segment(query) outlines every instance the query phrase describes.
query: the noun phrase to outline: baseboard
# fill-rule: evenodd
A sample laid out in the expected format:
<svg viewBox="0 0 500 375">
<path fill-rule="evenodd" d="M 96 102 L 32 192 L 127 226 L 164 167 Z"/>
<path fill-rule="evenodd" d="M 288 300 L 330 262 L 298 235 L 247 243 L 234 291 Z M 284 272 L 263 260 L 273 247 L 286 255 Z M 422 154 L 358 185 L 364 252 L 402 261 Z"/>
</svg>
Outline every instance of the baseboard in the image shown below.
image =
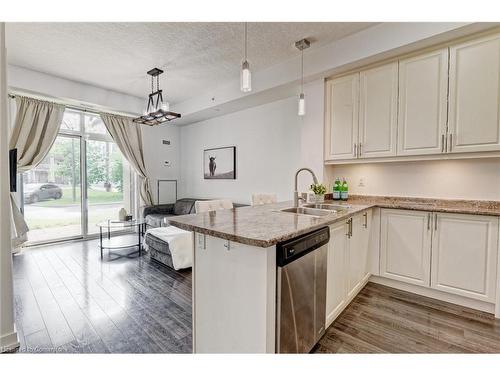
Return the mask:
<svg viewBox="0 0 500 375">
<path fill-rule="evenodd" d="M 371 276 L 369 281 L 379 284 L 398 289 L 412 293 L 439 300 L 474 309 L 493 314 L 495 313 L 495 304 L 477 300 L 440 291 L 398 281 L 378 276 Z"/>
<path fill-rule="evenodd" d="M 14 332 L 0 337 L 0 353 L 10 352 L 14 351 L 19 348 L 20 344 L 18 338 L 17 332 L 15 330 Z"/>
</svg>

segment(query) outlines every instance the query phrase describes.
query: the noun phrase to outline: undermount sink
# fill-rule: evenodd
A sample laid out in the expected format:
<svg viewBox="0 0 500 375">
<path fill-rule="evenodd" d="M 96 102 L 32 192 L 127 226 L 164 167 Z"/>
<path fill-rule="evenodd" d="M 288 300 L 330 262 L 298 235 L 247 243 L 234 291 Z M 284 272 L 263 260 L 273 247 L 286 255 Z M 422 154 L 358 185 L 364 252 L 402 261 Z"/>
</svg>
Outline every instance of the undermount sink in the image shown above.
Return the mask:
<svg viewBox="0 0 500 375">
<path fill-rule="evenodd" d="M 282 212 L 299 214 L 301 215 L 318 216 L 316 217 L 324 216 L 332 214 L 332 210 L 327 210 L 314 208 L 304 207 L 290 207 L 292 208 L 287 208 L 279 210 Z"/>
<path fill-rule="evenodd" d="M 302 207 L 325 210 L 334 211 L 336 212 L 343 211 L 347 210 L 350 206 L 346 205 L 326 204 L 306 204 L 302 206 Z"/>
</svg>

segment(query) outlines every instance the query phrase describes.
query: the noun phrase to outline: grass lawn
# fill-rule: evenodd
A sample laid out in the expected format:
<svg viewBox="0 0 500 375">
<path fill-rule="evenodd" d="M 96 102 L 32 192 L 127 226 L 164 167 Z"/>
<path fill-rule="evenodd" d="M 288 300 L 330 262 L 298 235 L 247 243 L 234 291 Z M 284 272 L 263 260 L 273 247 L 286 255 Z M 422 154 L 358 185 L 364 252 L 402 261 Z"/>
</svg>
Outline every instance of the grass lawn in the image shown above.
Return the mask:
<svg viewBox="0 0 500 375">
<path fill-rule="evenodd" d="M 62 188 L 63 193 L 62 198 L 57 200 L 52 199 L 44 201 L 41 201 L 32 205 L 40 207 L 52 207 L 69 205 L 80 204 L 80 189 L 78 188 L 75 189 L 75 193 L 76 201 L 73 201 L 73 197 L 72 188 Z M 89 189 L 88 194 L 89 204 L 104 203 L 118 203 L 123 201 L 123 192 L 109 192 Z"/>
</svg>

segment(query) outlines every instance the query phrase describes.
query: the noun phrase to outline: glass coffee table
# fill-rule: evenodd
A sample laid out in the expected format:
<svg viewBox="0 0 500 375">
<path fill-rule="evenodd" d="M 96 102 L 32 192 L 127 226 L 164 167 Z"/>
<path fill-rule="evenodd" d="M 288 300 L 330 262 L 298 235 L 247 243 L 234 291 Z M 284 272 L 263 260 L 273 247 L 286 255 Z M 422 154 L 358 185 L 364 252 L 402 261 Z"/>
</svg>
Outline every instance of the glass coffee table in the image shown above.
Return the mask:
<svg viewBox="0 0 500 375">
<path fill-rule="evenodd" d="M 103 258 L 103 250 L 107 249 L 109 254 L 115 255 L 119 257 L 129 257 L 138 253 L 139 257 L 142 255 L 142 248 L 143 246 L 142 241 L 146 228 L 146 222 L 141 219 L 127 221 L 109 220 L 97 224 L 100 232 L 100 249 L 101 261 Z M 111 239 L 111 230 L 116 229 L 131 229 L 137 227 L 137 236 L 133 241 L 130 236 L 118 236 Z M 137 247 L 136 251 L 123 255 L 111 251 L 114 250 L 132 248 Z M 105 239 L 103 237 L 103 231 L 106 231 Z"/>
</svg>

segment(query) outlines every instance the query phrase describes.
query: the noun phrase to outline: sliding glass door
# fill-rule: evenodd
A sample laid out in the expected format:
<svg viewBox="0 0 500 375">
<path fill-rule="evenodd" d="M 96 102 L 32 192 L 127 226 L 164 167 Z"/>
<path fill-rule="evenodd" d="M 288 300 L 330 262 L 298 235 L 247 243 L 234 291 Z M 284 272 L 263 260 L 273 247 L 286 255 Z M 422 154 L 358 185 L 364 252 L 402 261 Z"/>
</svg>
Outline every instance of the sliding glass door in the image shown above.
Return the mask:
<svg viewBox="0 0 500 375">
<path fill-rule="evenodd" d="M 82 235 L 82 224 L 81 175 L 80 161 L 81 157 L 80 137 L 59 135 L 47 156 L 39 165 L 23 175 L 23 198 L 25 219 L 30 229 L 28 236 L 29 242 L 40 242 L 57 240 L 69 237 L 77 237 Z"/>
<path fill-rule="evenodd" d="M 87 140 L 86 145 L 87 194 L 88 220 L 88 233 L 98 233 L 99 229 L 95 224 L 110 219 L 118 220 L 118 211 L 123 207 L 127 212 L 131 212 L 130 200 L 125 198 L 128 196 L 123 192 L 130 192 L 130 188 L 125 188 L 124 183 L 126 173 L 129 168 L 117 147 L 113 142 L 97 140 Z"/>
<path fill-rule="evenodd" d="M 47 157 L 35 168 L 23 174 L 23 211 L 30 230 L 28 234 L 28 244 L 50 242 L 73 238 L 91 238 L 98 233 L 97 223 L 108 219 L 117 220 L 119 211 L 123 207 L 129 213 L 133 214 L 136 206 L 135 185 L 135 175 L 117 147 L 113 142 L 99 116 L 95 114 L 66 110 L 59 134 Z"/>
</svg>

